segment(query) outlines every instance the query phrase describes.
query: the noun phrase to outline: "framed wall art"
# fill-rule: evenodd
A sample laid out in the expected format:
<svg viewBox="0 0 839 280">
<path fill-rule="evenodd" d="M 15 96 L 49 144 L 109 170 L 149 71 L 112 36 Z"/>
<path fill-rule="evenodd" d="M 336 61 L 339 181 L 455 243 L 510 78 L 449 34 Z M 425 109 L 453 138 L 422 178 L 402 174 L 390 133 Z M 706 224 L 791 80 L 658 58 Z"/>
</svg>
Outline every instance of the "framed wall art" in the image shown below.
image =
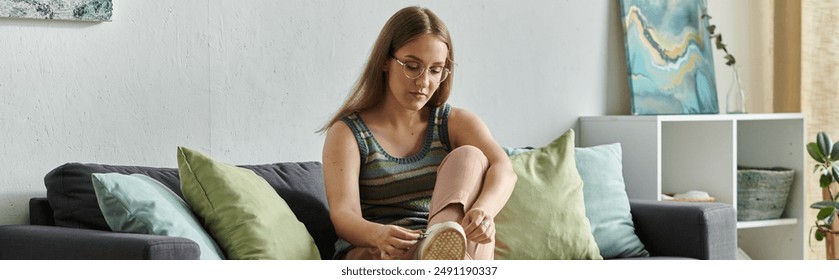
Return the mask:
<svg viewBox="0 0 839 280">
<path fill-rule="evenodd" d="M 702 16 L 706 10 L 707 2 L 703 0 L 621 0 L 622 21 L 625 33 L 625 45 L 630 87 L 632 115 L 705 114 L 719 114 L 714 68 L 712 41 L 707 30 L 708 20 Z"/>
<path fill-rule="evenodd" d="M 112 0 L 0 0 L 0 17 L 41 19 L 60 20 L 91 21 L 110 21 L 112 14 Z"/>
</svg>

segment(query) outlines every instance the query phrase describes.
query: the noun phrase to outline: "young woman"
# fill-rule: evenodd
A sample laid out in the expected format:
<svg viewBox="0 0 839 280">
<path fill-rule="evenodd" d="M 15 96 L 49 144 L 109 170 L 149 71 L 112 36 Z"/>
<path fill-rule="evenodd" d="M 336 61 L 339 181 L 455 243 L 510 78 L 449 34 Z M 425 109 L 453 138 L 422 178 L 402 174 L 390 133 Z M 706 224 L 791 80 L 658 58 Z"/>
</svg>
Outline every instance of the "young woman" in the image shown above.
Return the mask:
<svg viewBox="0 0 839 280">
<path fill-rule="evenodd" d="M 487 127 L 476 115 L 464 109 L 451 107 L 446 102 L 451 90 L 454 61 L 452 42 L 446 27 L 438 17 L 427 8 L 409 7 L 399 11 L 390 18 L 379 35 L 365 68 L 354 89 L 343 105 L 321 131 L 327 131 L 322 158 L 326 190 L 332 222 L 340 239 L 336 244 L 336 259 L 492 259 L 494 252 L 494 218 L 511 195 L 516 179 L 508 157 L 495 141 Z"/>
</svg>

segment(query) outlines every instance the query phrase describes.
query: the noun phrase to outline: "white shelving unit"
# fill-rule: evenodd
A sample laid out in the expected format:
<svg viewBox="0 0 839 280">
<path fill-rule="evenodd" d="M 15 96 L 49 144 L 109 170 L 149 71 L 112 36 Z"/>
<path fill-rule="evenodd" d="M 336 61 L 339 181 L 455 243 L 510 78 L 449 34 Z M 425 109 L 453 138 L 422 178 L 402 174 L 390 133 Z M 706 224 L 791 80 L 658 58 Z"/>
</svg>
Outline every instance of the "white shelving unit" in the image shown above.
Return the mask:
<svg viewBox="0 0 839 280">
<path fill-rule="evenodd" d="M 702 190 L 715 197 L 717 202 L 737 205 L 737 166 L 762 167 L 783 167 L 795 170 L 795 177 L 788 204 L 780 219 L 757 221 L 738 222 L 738 244 L 752 259 L 803 259 L 807 233 L 803 224 L 805 182 L 809 173 L 805 167 L 805 119 L 803 114 L 777 114 L 699 115 L 627 116 L 597 116 L 580 118 L 580 146 L 590 146 L 620 142 L 622 146 L 625 182 L 628 196 L 633 199 L 660 200 L 660 193 L 680 193 L 692 190 Z"/>
</svg>

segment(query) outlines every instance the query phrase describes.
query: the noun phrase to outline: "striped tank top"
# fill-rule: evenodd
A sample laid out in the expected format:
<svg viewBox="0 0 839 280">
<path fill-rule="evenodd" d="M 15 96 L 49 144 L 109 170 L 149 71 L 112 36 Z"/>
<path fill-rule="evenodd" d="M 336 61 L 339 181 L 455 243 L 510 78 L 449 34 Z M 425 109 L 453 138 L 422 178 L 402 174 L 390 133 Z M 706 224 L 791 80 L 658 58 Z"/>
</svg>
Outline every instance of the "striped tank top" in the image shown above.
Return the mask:
<svg viewBox="0 0 839 280">
<path fill-rule="evenodd" d="M 437 168 L 451 149 L 448 137 L 447 122 L 451 107 L 448 103 L 433 109 L 430 114 L 422 148 L 418 153 L 404 158 L 397 158 L 387 153 L 377 141 L 358 113 L 354 113 L 341 119 L 352 131 L 355 136 L 361 160 L 359 179 L 359 191 L 362 215 L 366 220 L 382 224 L 396 225 L 411 229 L 425 229 L 427 225 L 431 197 L 436 179 Z M 336 258 L 341 258 L 352 245 L 340 238 L 336 244 Z"/>
</svg>

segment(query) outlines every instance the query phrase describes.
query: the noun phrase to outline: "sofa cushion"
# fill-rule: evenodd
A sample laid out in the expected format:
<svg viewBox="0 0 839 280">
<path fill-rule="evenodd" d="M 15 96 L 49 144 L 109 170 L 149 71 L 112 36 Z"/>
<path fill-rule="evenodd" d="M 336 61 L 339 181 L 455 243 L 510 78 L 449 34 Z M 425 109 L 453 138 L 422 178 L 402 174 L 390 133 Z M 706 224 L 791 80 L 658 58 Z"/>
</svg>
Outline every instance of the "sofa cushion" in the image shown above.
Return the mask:
<svg viewBox="0 0 839 280">
<path fill-rule="evenodd" d="M 144 174 L 166 185 L 170 189 L 182 197 L 179 185 L 177 169 L 171 168 L 161 168 L 130 166 L 123 166 L 96 164 L 68 163 L 51 170 L 44 178 L 47 191 L 47 197 L 53 209 L 56 226 L 102 230 L 110 230 L 99 207 L 91 180 L 91 174 L 97 173 Z"/>
<path fill-rule="evenodd" d="M 591 231 L 591 227 L 586 215 L 583 194 L 583 182 L 576 168 L 574 158 L 574 131 L 570 130 L 545 147 L 511 157 L 513 168 L 518 177 L 515 188 L 508 202 L 496 217 L 496 259 L 602 259 Z"/>
<path fill-rule="evenodd" d="M 645 257 L 650 255 L 636 234 L 629 203 L 625 188 L 622 171 L 622 151 L 619 143 L 600 146 L 575 148 L 575 162 L 584 184 L 583 188 L 587 217 L 591 223 L 592 233 L 603 258 L 622 258 Z M 509 147 L 502 147 L 510 157 L 533 151 L 532 147 L 513 148 Z"/>
<path fill-rule="evenodd" d="M 575 148 L 575 159 L 578 171 L 585 185 L 583 189 L 586 209 L 586 215 L 591 223 L 593 235 L 604 258 L 620 258 L 645 257 L 650 256 L 635 233 L 628 197 L 626 193 L 622 170 L 622 151 L 619 143 L 582 148 Z"/>
<path fill-rule="evenodd" d="M 59 226 L 87 229 L 110 230 L 98 205 L 91 180 L 92 173 L 144 174 L 162 183 L 182 197 L 177 168 L 164 168 L 133 166 L 126 166 L 86 163 L 66 163 L 50 171 L 45 177 L 45 184 L 47 191 L 47 199 L 54 212 L 55 224 Z M 243 167 L 251 170 L 263 177 L 288 204 L 299 220 L 304 223 L 317 245 L 321 256 L 332 256 L 337 237 L 329 216 L 322 176 L 322 165 L 318 162 L 287 162 L 261 165 L 244 165 Z"/>
<path fill-rule="evenodd" d="M 318 162 L 291 162 L 287 163 L 281 163 L 258 165 L 245 165 L 239 166 L 253 171 L 265 179 L 285 201 L 294 213 L 299 221 L 306 225 L 308 232 L 314 239 L 322 257 L 331 258 L 335 250 L 335 243 L 338 238 L 331 220 L 324 187 L 322 165 Z"/>
<path fill-rule="evenodd" d="M 286 203 L 270 186 L 267 181 L 251 170 L 220 162 L 198 152 L 182 147 L 178 147 L 178 161 L 181 186 L 185 199 L 199 217 L 203 220 L 205 227 L 224 250 L 226 256 L 232 259 L 321 259 L 313 239 Z"/>
<path fill-rule="evenodd" d="M 173 192 L 159 182 L 147 176 L 140 174 L 127 175 L 116 173 L 94 173 L 92 179 L 95 192 L 100 206 L 107 222 L 113 231 L 120 232 L 157 235 L 189 238 L 200 246 L 200 259 L 207 260 L 215 260 L 224 259 L 224 255 L 214 240 L 209 236 L 186 203 Z"/>
</svg>

